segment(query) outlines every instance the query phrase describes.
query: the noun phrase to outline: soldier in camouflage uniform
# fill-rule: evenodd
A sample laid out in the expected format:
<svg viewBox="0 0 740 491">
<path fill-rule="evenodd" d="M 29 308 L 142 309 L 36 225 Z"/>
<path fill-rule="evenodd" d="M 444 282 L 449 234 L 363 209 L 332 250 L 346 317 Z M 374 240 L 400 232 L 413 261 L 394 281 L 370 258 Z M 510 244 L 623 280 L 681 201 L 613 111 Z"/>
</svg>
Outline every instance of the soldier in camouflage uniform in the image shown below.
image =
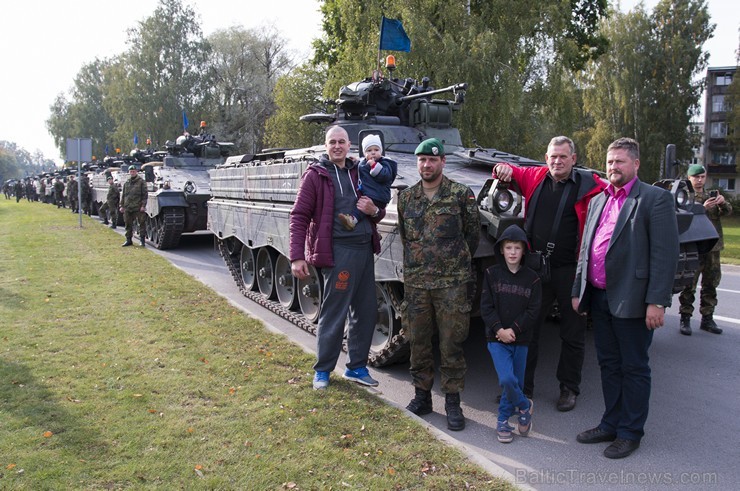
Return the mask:
<svg viewBox="0 0 740 491">
<path fill-rule="evenodd" d="M 54 182 L 53 187 L 54 200 L 58 208 L 64 207 L 66 208 L 64 197 L 64 183 L 62 182 L 60 177 L 56 177 Z"/>
<path fill-rule="evenodd" d="M 686 286 L 679 296 L 680 304 L 680 333 L 686 335 L 691 335 L 690 319 L 694 309 L 693 305 L 699 276 L 701 273 L 700 313 L 702 317 L 700 325 L 700 329 L 716 334 L 722 334 L 722 329 L 718 327 L 713 319 L 714 310 L 717 304 L 717 297 L 716 288 L 720 285 L 721 276 L 720 251 L 724 248 L 722 227 L 720 217 L 732 214 L 732 208 L 719 191 L 707 192 L 704 188 L 706 180 L 706 170 L 700 163 L 689 166 L 688 177 L 695 192 L 695 201 L 703 204 L 707 215 L 719 234 L 719 239 L 711 251 L 699 256 L 699 267 L 696 273 L 692 286 Z"/>
<path fill-rule="evenodd" d="M 66 188 L 66 192 L 67 198 L 69 202 L 72 213 L 76 213 L 79 211 L 78 192 L 78 184 L 73 175 L 70 175 Z"/>
<path fill-rule="evenodd" d="M 465 420 L 461 409 L 459 392 L 463 390 L 466 365 L 462 345 L 468 335 L 471 304 L 470 292 L 475 287 L 471 261 L 479 241 L 480 219 L 473 192 L 466 186 L 451 180 L 442 174 L 446 159 L 443 146 L 440 140 L 432 138 L 422 142 L 416 149 L 417 165 L 421 181 L 399 193 L 398 206 L 399 232 L 403 243 L 404 255 L 404 283 L 405 297 L 401 309 L 405 332 L 410 342 L 410 369 L 416 394 L 406 408 L 419 416 L 432 412 L 431 391 L 434 379 L 434 358 L 432 350 L 432 338 L 436 332 L 439 336 L 441 387 L 446 399 L 445 407 L 449 429 L 456 431 L 465 428 Z"/>
<path fill-rule="evenodd" d="M 133 245 L 132 241 L 134 220 L 138 220 L 141 247 L 145 246 L 145 212 L 148 195 L 146 182 L 138 176 L 138 170 L 133 164 L 129 168 L 129 179 L 124 184 L 121 196 L 121 205 L 119 210 L 124 214 L 125 230 L 126 241 L 121 245 L 124 247 Z"/>
<path fill-rule="evenodd" d="M 110 214 L 110 228 L 115 229 L 118 222 L 118 211 L 120 203 L 120 192 L 117 185 L 114 181 L 113 177 L 108 176 L 107 181 L 109 188 L 106 197 L 106 202 L 99 208 L 99 216 L 103 219 L 103 223 L 107 225 L 109 224 L 108 214 Z"/>
<path fill-rule="evenodd" d="M 91 216 L 92 208 L 92 191 L 88 175 L 87 174 L 83 174 L 80 181 L 81 197 L 81 207 L 84 214 Z"/>
</svg>

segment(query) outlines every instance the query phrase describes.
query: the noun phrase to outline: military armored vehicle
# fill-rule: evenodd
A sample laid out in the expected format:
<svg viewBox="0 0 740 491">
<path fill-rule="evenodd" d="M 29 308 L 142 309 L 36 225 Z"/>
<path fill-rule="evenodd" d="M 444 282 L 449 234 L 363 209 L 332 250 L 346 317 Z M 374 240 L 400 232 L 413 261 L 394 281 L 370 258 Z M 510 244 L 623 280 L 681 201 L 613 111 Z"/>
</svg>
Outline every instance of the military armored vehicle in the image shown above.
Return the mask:
<svg viewBox="0 0 740 491">
<path fill-rule="evenodd" d="M 166 151 L 154 152 L 148 155 L 142 152 L 132 152 L 132 156 L 140 161 L 146 161 L 141 167 L 149 192 L 146 210 L 146 228 L 145 235 L 149 243 L 160 249 L 177 248 L 182 234 L 207 230 L 207 201 L 211 198 L 208 170 L 223 163 L 233 147 L 233 143 L 218 142 L 213 135 L 204 134 L 199 136 L 181 135 L 175 142 L 167 141 L 165 146 Z"/>
<path fill-rule="evenodd" d="M 128 178 L 128 166 L 136 164 L 136 160 L 131 155 L 124 155 L 122 156 L 106 156 L 103 161 L 93 167 L 94 172 L 89 175 L 92 191 L 92 200 L 93 214 L 98 215 L 100 207 L 106 202 L 108 190 L 108 185 L 107 181 L 108 177 L 113 177 L 115 183 L 118 187 L 119 191 L 122 190 L 123 184 Z M 117 226 L 124 226 L 123 215 L 119 212 Z"/>
<path fill-rule="evenodd" d="M 375 76 L 342 88 L 333 114 L 312 114 L 300 118 L 306 121 L 340 126 L 347 130 L 355 156 L 358 144 L 368 134 L 376 134 L 381 138 L 385 155 L 398 162 L 398 174 L 394 184 L 395 192 L 378 227 L 381 237 L 381 251 L 375 260 L 376 291 L 379 314 L 370 354 L 370 363 L 376 367 L 403 360 L 408 356 L 407 342 L 402 331 L 399 312 L 403 296 L 402 246 L 397 230 L 397 191 L 417 182 L 419 177 L 413 152 L 422 140 L 435 136 L 444 142 L 446 154 L 445 175 L 469 186 L 476 193 L 483 229 L 473 264 L 479 284 L 484 270 L 494 262 L 494 245 L 499 234 L 509 225 L 523 222 L 524 202 L 514 186 L 504 188 L 491 178 L 492 167 L 501 162 L 524 166 L 538 166 L 544 163 L 491 148 L 466 148 L 452 122 L 453 113 L 463 104 L 467 85 L 462 83 L 434 90 L 426 77 L 422 81 L 390 79 Z M 266 150 L 259 154 L 230 157 L 225 164 L 210 171 L 212 197 L 208 204 L 208 227 L 215 235 L 220 251 L 243 294 L 310 332 L 315 332 L 320 309 L 321 285 L 319 272 L 312 268 L 308 280 L 296 280 L 291 274 L 289 256 L 289 217 L 304 170 L 324 152 L 324 145 L 305 148 Z M 682 229 L 693 229 L 697 217 L 679 210 L 688 222 Z M 453 99 L 436 99 L 443 94 L 449 94 Z"/>
</svg>

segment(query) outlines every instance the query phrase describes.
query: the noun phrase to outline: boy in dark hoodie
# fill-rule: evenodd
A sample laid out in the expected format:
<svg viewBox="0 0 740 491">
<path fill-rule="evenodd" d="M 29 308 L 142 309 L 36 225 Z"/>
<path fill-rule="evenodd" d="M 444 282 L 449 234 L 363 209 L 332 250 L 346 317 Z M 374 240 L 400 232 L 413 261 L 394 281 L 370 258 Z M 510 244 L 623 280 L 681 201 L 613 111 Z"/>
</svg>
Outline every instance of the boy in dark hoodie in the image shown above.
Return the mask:
<svg viewBox="0 0 740 491">
<path fill-rule="evenodd" d="M 480 310 L 485 327 L 488 345 L 502 390 L 497 425 L 497 437 L 500 442 L 508 443 L 513 440 L 513 428 L 508 422 L 517 407 L 518 429 L 520 436 L 527 436 L 531 428 L 532 400 L 524 396 L 523 389 L 528 346 L 541 305 L 542 287 L 539 275 L 525 264 L 525 258 L 529 250 L 525 232 L 518 226 L 512 225 L 505 230 L 497 242 L 495 252 L 498 262 L 485 271 L 482 288 Z"/>
</svg>

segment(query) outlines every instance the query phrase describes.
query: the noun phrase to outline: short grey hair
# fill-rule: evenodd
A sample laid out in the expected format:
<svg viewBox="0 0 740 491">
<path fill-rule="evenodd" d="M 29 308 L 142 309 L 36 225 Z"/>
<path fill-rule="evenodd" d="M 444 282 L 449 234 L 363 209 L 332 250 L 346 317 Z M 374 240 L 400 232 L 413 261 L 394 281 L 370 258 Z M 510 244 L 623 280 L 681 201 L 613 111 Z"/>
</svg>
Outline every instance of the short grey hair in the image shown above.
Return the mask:
<svg viewBox="0 0 740 491">
<path fill-rule="evenodd" d="M 633 160 L 639 160 L 640 156 L 639 144 L 636 140 L 627 137 L 623 137 L 616 140 L 609 145 L 607 149 L 607 153 L 614 149 L 622 149 L 628 152 L 628 153 Z"/>
<path fill-rule="evenodd" d="M 553 146 L 568 144 L 570 149 L 571 155 L 576 153 L 575 145 L 573 141 L 569 137 L 565 136 L 556 136 L 550 140 L 548 145 L 548 149 Z"/>
</svg>

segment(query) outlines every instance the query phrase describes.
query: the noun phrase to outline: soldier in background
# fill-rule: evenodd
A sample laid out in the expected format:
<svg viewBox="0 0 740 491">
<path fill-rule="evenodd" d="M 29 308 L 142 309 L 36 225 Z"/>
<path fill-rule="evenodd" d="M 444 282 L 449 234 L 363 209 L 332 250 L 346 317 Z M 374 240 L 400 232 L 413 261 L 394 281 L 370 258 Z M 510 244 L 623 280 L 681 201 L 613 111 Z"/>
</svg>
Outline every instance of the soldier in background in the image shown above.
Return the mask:
<svg viewBox="0 0 740 491">
<path fill-rule="evenodd" d="M 74 176 L 70 174 L 66 188 L 66 192 L 67 198 L 69 202 L 72 213 L 76 213 L 79 211 L 78 192 L 78 184 Z"/>
<path fill-rule="evenodd" d="M 88 175 L 86 174 L 82 174 L 80 183 L 81 189 L 81 197 L 82 201 L 81 206 L 84 213 L 89 216 L 91 215 L 92 207 L 92 192 Z"/>
<path fill-rule="evenodd" d="M 123 190 L 121 197 L 121 205 L 119 209 L 124 215 L 126 241 L 121 245 L 124 247 L 133 245 L 132 241 L 134 221 L 138 221 L 141 247 L 145 246 L 145 211 L 148 195 L 146 182 L 138 176 L 138 170 L 134 164 L 129 167 L 129 179 L 124 183 Z"/>
<path fill-rule="evenodd" d="M 423 141 L 416 149 L 417 165 L 421 180 L 398 195 L 398 226 L 403 245 L 404 287 L 404 302 L 401 308 L 405 331 L 410 343 L 410 369 L 415 395 L 406 408 L 418 416 L 432 412 L 431 390 L 434 380 L 435 364 L 431 340 L 437 333 L 439 338 L 441 389 L 444 394 L 448 428 L 456 432 L 465 428 L 465 421 L 461 407 L 459 392 L 463 390 L 466 365 L 462 345 L 468 336 L 471 305 L 470 290 L 475 287 L 471 263 L 480 235 L 480 218 L 473 192 L 469 187 L 451 180 L 442 174 L 446 160 L 443 143 L 434 137 Z"/>
<path fill-rule="evenodd" d="M 690 321 L 694 308 L 695 293 L 700 273 L 701 275 L 700 313 L 702 317 L 699 329 L 716 334 L 722 334 L 722 329 L 718 327 L 713 319 L 713 313 L 717 303 L 717 297 L 716 288 L 720 285 L 721 275 L 720 252 L 724 247 L 723 232 L 720 217 L 732 215 L 732 207 L 718 191 L 706 191 L 705 186 L 707 174 L 705 168 L 700 164 L 694 164 L 689 167 L 687 174 L 695 193 L 695 202 L 703 204 L 707 215 L 719 234 L 719 239 L 711 251 L 705 254 L 699 254 L 699 266 L 693 281 L 693 285 L 685 287 L 679 296 L 680 306 L 680 334 L 692 335 Z"/>
<path fill-rule="evenodd" d="M 117 185 L 115 183 L 113 177 L 110 176 L 106 179 L 109 186 L 106 198 L 106 202 L 99 208 L 99 215 L 102 219 L 104 224 L 108 226 L 109 222 L 108 215 L 110 215 L 110 228 L 115 229 L 118 222 L 118 211 L 120 204 L 120 192 Z"/>
<path fill-rule="evenodd" d="M 20 201 L 23 196 L 24 192 L 24 187 L 22 181 L 19 180 L 15 182 L 14 187 L 14 191 L 16 199 L 16 204 Z"/>
<path fill-rule="evenodd" d="M 39 192 L 40 200 L 45 203 L 46 201 L 46 179 L 42 177 L 39 181 Z"/>
<path fill-rule="evenodd" d="M 62 208 L 62 207 L 66 208 L 64 197 L 64 191 L 65 187 L 59 176 L 57 176 L 53 184 L 54 200 L 58 208 Z"/>
</svg>

